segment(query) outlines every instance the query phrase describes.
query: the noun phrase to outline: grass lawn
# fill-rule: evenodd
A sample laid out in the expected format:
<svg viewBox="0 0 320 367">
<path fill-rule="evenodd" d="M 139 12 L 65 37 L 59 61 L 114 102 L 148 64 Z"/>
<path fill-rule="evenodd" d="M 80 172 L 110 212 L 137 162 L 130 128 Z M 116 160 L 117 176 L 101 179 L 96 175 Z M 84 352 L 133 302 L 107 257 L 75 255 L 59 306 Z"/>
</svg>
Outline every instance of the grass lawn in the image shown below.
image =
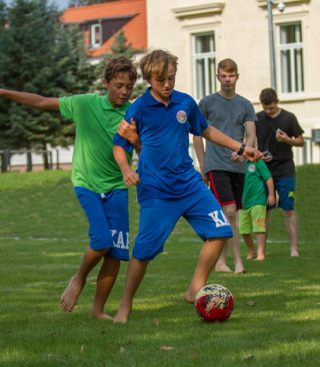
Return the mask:
<svg viewBox="0 0 320 367">
<path fill-rule="evenodd" d="M 58 171 L 0 174 L 0 366 L 17 367 L 71 366 L 150 367 L 226 366 L 231 367 L 249 366 L 284 367 L 301 366 L 316 367 L 320 366 L 320 287 L 319 214 L 320 198 L 317 193 L 320 165 L 307 165 L 297 168 L 297 197 L 296 206 L 300 227 L 299 258 L 291 258 L 288 239 L 282 214 L 278 209 L 273 212 L 267 247 L 267 259 L 262 262 L 243 260 L 248 273 L 239 275 L 212 273 L 208 282 L 225 285 L 235 297 L 235 308 L 229 320 L 224 323 L 206 324 L 199 319 L 193 307 L 183 301 L 184 292 L 188 288 L 202 243 L 184 219 L 180 220 L 165 246 L 165 252 L 151 263 L 146 276 L 137 293 L 130 321 L 124 325 L 102 320 L 89 319 L 89 315 L 94 294 L 97 269 L 93 270 L 73 312 L 65 313 L 60 310 L 59 299 L 70 278 L 76 271 L 88 242 L 86 218 L 72 189 L 69 172 Z M 105 311 L 114 317 L 123 291 L 127 263 L 123 263 L 118 280 L 110 297 Z M 130 233 L 132 246 L 137 232 L 139 215 L 134 188 L 130 188 Z M 246 259 L 247 251 L 243 241 L 241 247 L 242 258 Z M 232 268 L 232 258 L 229 253 L 228 263 Z"/>
</svg>

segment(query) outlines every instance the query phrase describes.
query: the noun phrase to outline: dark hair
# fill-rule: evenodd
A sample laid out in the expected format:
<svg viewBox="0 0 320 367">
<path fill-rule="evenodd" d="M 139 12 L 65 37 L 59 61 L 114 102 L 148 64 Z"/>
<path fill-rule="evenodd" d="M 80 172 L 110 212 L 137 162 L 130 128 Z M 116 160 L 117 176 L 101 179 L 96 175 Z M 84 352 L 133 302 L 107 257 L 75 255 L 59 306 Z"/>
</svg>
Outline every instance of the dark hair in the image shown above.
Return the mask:
<svg viewBox="0 0 320 367">
<path fill-rule="evenodd" d="M 152 76 L 163 76 L 166 72 L 170 63 L 175 67 L 176 72 L 177 71 L 178 57 L 174 56 L 174 55 L 167 51 L 161 50 L 155 50 L 143 57 L 140 62 L 140 67 L 142 74 L 144 80 L 149 81 L 151 80 Z"/>
<path fill-rule="evenodd" d="M 116 57 L 111 57 L 107 59 L 106 64 L 104 71 L 104 77 L 108 83 L 120 73 L 128 73 L 129 77 L 131 81 L 135 82 L 137 78 L 137 73 L 136 68 L 132 60 L 124 56 L 114 56 Z"/>
<path fill-rule="evenodd" d="M 268 105 L 274 102 L 275 103 L 279 102 L 278 101 L 278 97 L 277 94 L 275 90 L 271 88 L 266 88 L 262 90 L 259 97 L 261 103 L 267 105 Z"/>
<path fill-rule="evenodd" d="M 219 69 L 220 69 L 226 72 L 233 72 L 238 73 L 238 69 L 237 65 L 235 61 L 229 58 L 222 60 L 218 63 L 217 72 L 219 75 Z"/>
</svg>

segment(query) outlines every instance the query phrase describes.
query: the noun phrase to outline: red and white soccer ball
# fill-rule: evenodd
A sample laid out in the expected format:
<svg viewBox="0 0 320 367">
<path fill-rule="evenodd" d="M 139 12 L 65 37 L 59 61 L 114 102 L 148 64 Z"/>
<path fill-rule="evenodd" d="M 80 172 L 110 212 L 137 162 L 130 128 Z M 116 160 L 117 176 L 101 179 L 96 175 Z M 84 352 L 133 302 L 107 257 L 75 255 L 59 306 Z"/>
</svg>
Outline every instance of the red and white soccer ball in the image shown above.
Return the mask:
<svg viewBox="0 0 320 367">
<path fill-rule="evenodd" d="M 198 292 L 196 296 L 194 305 L 197 312 L 201 320 L 208 322 L 222 322 L 227 320 L 230 316 L 233 310 L 234 302 L 232 295 L 228 289 L 220 285 L 215 284 L 211 284 L 204 287 Z"/>
</svg>

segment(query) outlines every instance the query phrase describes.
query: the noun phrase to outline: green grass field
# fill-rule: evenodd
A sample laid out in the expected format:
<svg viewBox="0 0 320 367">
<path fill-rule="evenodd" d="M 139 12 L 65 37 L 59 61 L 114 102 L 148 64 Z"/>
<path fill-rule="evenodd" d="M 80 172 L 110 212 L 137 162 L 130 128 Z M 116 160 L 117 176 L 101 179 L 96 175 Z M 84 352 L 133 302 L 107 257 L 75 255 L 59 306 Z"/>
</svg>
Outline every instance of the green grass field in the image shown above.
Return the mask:
<svg viewBox="0 0 320 367">
<path fill-rule="evenodd" d="M 232 293 L 236 302 L 233 313 L 227 322 L 210 324 L 201 322 L 192 306 L 182 300 L 191 279 L 202 243 L 185 221 L 181 219 L 166 244 L 164 254 L 160 255 L 150 264 L 147 275 L 137 293 L 130 321 L 125 325 L 89 318 L 95 287 L 97 268 L 93 270 L 73 312 L 65 313 L 60 310 L 59 299 L 70 278 L 77 270 L 82 255 L 88 244 L 86 219 L 72 189 L 69 172 L 60 171 L 0 174 L 0 366 L 17 367 L 59 366 L 162 367 L 217 366 L 229 367 L 250 366 L 259 367 L 320 366 L 320 252 L 319 197 L 317 190 L 320 177 L 320 165 L 310 165 L 297 168 L 297 199 L 296 206 L 300 223 L 300 258 L 291 258 L 282 212 L 274 210 L 267 247 L 267 259 L 263 262 L 243 260 L 248 274 L 239 275 L 212 273 L 208 282 L 225 285 Z M 115 315 L 123 290 L 127 264 L 124 263 L 106 308 L 107 313 Z M 131 245 L 137 233 L 139 215 L 134 188 L 130 188 Z M 241 247 L 242 258 L 246 259 L 247 251 L 243 241 Z M 229 253 L 228 262 L 232 267 L 232 258 Z"/>
</svg>

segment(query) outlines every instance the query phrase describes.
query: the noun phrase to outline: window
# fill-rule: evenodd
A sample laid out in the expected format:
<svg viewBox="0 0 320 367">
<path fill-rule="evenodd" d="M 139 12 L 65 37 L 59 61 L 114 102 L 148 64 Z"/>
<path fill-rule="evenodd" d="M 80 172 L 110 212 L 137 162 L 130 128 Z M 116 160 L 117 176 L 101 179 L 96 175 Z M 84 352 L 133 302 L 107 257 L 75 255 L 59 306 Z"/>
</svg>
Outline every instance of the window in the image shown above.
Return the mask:
<svg viewBox="0 0 320 367">
<path fill-rule="evenodd" d="M 291 24 L 281 25 L 278 27 L 280 64 L 281 86 L 281 93 L 296 93 L 304 91 L 303 59 L 303 48 L 301 24 L 300 22 Z"/>
<path fill-rule="evenodd" d="M 101 28 L 100 24 L 95 24 L 91 26 L 91 46 L 94 47 L 99 47 L 101 44 Z"/>
<path fill-rule="evenodd" d="M 216 88 L 215 83 L 215 54 L 214 33 L 207 33 L 205 34 L 199 34 L 193 36 L 193 55 L 195 90 L 195 98 L 198 100 L 205 96 L 214 92 Z"/>
</svg>

